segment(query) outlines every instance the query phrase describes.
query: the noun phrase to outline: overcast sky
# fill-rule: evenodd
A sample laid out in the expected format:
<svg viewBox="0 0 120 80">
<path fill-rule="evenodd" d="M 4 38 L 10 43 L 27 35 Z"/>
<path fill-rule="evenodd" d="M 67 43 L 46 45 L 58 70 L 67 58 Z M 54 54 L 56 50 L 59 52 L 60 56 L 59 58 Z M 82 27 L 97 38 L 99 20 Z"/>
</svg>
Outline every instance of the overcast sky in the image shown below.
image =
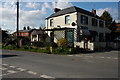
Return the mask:
<svg viewBox="0 0 120 80">
<path fill-rule="evenodd" d="M 114 20 L 118 21 L 118 3 L 116 2 L 66 2 L 68 1 L 63 2 L 63 0 L 58 0 L 58 2 L 20 2 L 20 29 L 23 29 L 24 26 L 30 26 L 32 28 L 36 28 L 43 27 L 45 23 L 45 18 L 49 16 L 53 13 L 53 9 L 56 7 L 62 9 L 73 6 L 76 6 L 86 10 L 91 11 L 93 7 L 95 9 L 96 9 L 98 17 L 99 15 L 100 17 L 102 13 L 106 10 L 110 13 Z M 2 2 L 2 5 L 0 5 L 0 22 L 3 22 L 1 23 L 0 23 L 0 27 L 5 30 L 11 30 L 9 31 L 14 32 L 16 29 L 16 14 L 17 12 L 15 2 Z"/>
</svg>

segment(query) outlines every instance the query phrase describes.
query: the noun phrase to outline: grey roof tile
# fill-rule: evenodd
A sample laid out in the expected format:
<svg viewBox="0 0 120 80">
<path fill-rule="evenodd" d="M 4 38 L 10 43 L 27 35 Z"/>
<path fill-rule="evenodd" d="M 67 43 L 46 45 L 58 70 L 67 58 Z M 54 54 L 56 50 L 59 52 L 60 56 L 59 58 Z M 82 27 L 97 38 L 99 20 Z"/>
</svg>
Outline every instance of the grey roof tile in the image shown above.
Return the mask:
<svg viewBox="0 0 120 80">
<path fill-rule="evenodd" d="M 45 19 L 53 18 L 51 17 L 55 17 L 69 13 L 78 12 L 88 15 L 93 17 L 100 18 L 100 17 L 89 11 L 79 8 L 75 6 L 74 6 L 67 8 L 59 11 L 55 13 L 54 13 Z"/>
</svg>

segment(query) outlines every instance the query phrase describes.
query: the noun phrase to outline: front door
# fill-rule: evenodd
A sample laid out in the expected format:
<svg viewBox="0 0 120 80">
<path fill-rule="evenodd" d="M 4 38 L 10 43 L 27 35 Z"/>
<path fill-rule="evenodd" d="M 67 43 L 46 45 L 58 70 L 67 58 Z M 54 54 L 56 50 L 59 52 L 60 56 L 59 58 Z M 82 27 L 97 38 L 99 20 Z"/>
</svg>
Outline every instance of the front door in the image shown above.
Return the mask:
<svg viewBox="0 0 120 80">
<path fill-rule="evenodd" d="M 72 43 L 74 43 L 74 31 L 67 31 L 66 34 L 66 39 L 68 43 L 68 45 Z"/>
</svg>

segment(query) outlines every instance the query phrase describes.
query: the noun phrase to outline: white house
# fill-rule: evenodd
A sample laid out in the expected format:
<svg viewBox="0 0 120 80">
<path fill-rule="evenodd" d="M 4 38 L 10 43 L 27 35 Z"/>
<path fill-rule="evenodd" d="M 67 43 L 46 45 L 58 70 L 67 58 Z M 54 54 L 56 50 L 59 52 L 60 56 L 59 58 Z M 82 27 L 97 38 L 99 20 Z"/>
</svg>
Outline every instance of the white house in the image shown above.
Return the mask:
<svg viewBox="0 0 120 80">
<path fill-rule="evenodd" d="M 56 42 L 61 38 L 65 38 L 69 41 L 73 42 L 75 48 L 76 47 L 85 48 L 91 50 L 93 50 L 98 47 L 103 47 L 103 48 L 107 46 L 109 46 L 108 43 L 110 40 L 110 32 L 111 32 L 107 27 L 106 29 L 105 22 L 105 21 L 100 18 L 100 17 L 96 15 L 96 10 L 92 9 L 92 12 L 87 11 L 83 9 L 73 6 L 74 7 L 71 7 L 64 9 L 61 10 L 56 8 L 54 10 L 55 12 L 53 14 L 46 18 L 46 29 L 49 31 L 46 31 L 50 37 L 51 32 L 54 31 L 54 42 Z M 64 30 L 63 32 L 64 29 L 69 29 L 72 31 L 67 31 L 67 34 Z"/>
</svg>

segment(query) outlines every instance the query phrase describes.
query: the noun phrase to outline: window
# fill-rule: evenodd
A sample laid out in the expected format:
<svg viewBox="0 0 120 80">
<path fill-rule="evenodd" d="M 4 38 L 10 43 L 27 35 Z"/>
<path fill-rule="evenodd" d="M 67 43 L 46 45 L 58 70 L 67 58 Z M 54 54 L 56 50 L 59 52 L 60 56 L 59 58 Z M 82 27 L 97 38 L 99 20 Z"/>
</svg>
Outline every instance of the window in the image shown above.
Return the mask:
<svg viewBox="0 0 120 80">
<path fill-rule="evenodd" d="M 97 19 L 93 18 L 92 19 L 92 26 L 97 26 L 98 24 L 98 23 Z"/>
<path fill-rule="evenodd" d="M 111 40 L 110 37 L 110 33 L 105 33 L 105 39 L 106 41 L 110 41 Z"/>
<path fill-rule="evenodd" d="M 99 23 L 99 27 L 104 27 L 104 22 L 100 20 Z"/>
<path fill-rule="evenodd" d="M 88 27 L 82 26 L 81 25 L 81 29 L 86 30 L 88 30 Z"/>
<path fill-rule="evenodd" d="M 68 42 L 69 43 L 73 43 L 74 41 L 74 31 L 67 31 L 66 34 L 66 38 Z"/>
<path fill-rule="evenodd" d="M 95 42 L 96 40 L 96 36 L 99 34 L 95 31 L 89 30 L 90 32 L 90 40 L 91 42 Z"/>
<path fill-rule="evenodd" d="M 103 33 L 99 33 L 99 41 L 102 42 L 104 41 L 104 34 Z"/>
<path fill-rule="evenodd" d="M 81 15 L 81 23 L 84 24 L 88 24 L 88 17 L 83 15 Z"/>
<path fill-rule="evenodd" d="M 50 26 L 53 26 L 53 19 L 50 19 Z"/>
<path fill-rule="evenodd" d="M 69 16 L 65 16 L 65 24 L 70 24 L 70 16 L 68 15 Z"/>
</svg>

